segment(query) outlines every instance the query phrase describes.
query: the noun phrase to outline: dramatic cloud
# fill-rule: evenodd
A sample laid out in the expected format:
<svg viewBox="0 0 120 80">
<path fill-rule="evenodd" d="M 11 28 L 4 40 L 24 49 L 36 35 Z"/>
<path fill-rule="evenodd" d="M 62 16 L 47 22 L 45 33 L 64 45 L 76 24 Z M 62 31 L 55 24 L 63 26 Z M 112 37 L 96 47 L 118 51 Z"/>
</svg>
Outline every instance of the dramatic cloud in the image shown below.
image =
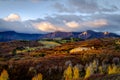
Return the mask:
<svg viewBox="0 0 120 80">
<path fill-rule="evenodd" d="M 105 15 L 99 15 L 89 16 L 83 17 L 85 16 L 69 15 L 56 15 L 53 17 L 49 17 L 51 16 L 46 17 L 43 19 L 40 18 L 35 20 L 18 21 L 16 20 L 10 21 L 12 20 L 8 21 L 7 19 L 7 21 L 3 19 L 0 19 L 0 31 L 13 31 L 25 33 L 42 33 L 58 31 L 68 31 L 66 32 L 73 31 L 77 31 L 90 30 L 107 31 L 111 31 L 117 33 L 119 33 L 120 28 L 119 24 L 120 18 L 119 20 L 120 15 L 109 15 L 103 14 Z"/>
<path fill-rule="evenodd" d="M 10 15 L 4 18 L 4 20 L 9 21 L 20 21 L 21 19 L 19 15 L 15 14 L 10 14 Z"/>
<path fill-rule="evenodd" d="M 4 12 L 0 14 L 5 14 L 1 16 L 0 23 L 0 31 L 13 31 L 25 33 L 44 33 L 58 31 L 72 31 L 77 32 L 89 30 L 104 31 L 112 32 L 120 34 L 120 11 L 120 4 L 119 6 L 120 0 L 53 0 L 25 0 L 25 3 L 24 0 L 11 0 L 13 1 L 6 0 L 6 2 L 3 1 L 4 4 L 0 4 L 5 8 L 3 8 Z M 7 3 L 5 2 L 10 3 L 8 2 L 13 3 L 15 2 L 15 6 L 13 5 L 8 5 L 11 9 L 5 7 L 5 6 L 3 5 Z M 6 15 L 7 14 L 9 14 L 7 17 L 2 17 Z M 16 12 L 19 14 L 13 14 L 14 12 Z M 12 14 L 10 14 L 11 12 L 13 12 Z M 2 10 L 1 6 L 0 9 Z M 23 13 L 20 12 L 23 11 Z M 23 4 L 22 6 L 20 5 Z M 22 15 L 17 15 L 20 14 Z"/>
<path fill-rule="evenodd" d="M 65 31 L 65 30 L 52 24 L 48 22 L 41 22 L 39 23 L 34 23 L 33 26 L 40 30 L 44 32 L 48 32 L 61 31 Z"/>
</svg>

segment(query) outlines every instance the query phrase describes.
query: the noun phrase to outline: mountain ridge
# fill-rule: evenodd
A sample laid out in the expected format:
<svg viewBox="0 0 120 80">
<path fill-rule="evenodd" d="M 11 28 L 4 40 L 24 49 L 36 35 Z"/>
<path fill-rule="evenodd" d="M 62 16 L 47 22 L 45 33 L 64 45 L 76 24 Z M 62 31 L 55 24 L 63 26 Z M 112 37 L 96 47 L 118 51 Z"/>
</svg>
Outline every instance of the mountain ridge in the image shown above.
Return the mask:
<svg viewBox="0 0 120 80">
<path fill-rule="evenodd" d="M 10 31 L 0 32 L 0 42 L 3 42 L 15 40 L 36 40 L 46 38 L 52 39 L 53 38 L 72 38 L 70 37 L 77 38 L 85 39 L 100 38 L 115 37 L 116 37 L 120 38 L 120 35 L 114 34 L 116 33 L 106 32 L 98 32 L 90 30 L 86 30 L 88 31 L 76 32 L 65 32 L 59 31 L 43 34 L 36 34 L 22 33 L 18 33 L 14 31 Z"/>
</svg>

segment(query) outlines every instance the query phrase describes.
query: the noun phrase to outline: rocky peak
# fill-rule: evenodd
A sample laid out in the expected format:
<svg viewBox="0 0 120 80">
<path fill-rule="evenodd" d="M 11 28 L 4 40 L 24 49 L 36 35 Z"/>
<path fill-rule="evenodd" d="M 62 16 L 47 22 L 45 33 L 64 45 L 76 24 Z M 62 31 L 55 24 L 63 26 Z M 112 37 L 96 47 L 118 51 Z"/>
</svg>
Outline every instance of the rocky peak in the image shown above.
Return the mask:
<svg viewBox="0 0 120 80">
<path fill-rule="evenodd" d="M 107 32 L 103 32 L 104 35 L 108 35 L 110 33 L 106 31 Z"/>
</svg>

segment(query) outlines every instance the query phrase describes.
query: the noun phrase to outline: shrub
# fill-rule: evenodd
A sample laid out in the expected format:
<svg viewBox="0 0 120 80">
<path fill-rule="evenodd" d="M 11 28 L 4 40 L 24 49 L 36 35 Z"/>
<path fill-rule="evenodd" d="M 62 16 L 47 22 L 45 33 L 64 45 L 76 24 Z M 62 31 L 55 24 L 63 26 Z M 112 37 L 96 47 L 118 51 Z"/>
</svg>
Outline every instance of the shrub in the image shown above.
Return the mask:
<svg viewBox="0 0 120 80">
<path fill-rule="evenodd" d="M 18 53 L 16 51 L 18 50 L 14 49 L 12 52 L 13 55 L 16 55 Z"/>
<path fill-rule="evenodd" d="M 40 53 L 39 55 L 40 57 L 44 57 L 45 55 L 45 53 Z"/>
</svg>

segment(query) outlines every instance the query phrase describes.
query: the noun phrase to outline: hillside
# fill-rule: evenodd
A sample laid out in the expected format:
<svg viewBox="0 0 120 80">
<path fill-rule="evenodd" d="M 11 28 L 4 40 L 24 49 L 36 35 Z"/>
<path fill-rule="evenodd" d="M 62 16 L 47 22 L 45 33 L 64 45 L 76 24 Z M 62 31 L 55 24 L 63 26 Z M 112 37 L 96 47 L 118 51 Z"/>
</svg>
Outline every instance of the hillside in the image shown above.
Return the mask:
<svg viewBox="0 0 120 80">
<path fill-rule="evenodd" d="M 80 78 L 83 80 L 86 74 L 87 64 L 90 63 L 90 65 L 95 62 L 93 61 L 98 61 L 99 67 L 105 65 L 107 66 L 103 72 L 101 74 L 105 76 L 98 76 L 99 77 L 98 80 L 104 79 L 107 80 L 106 76 L 107 77 L 108 77 L 112 76 L 108 73 L 110 73 L 107 68 L 108 67 L 110 66 L 115 67 L 114 64 L 118 66 L 117 67 L 116 70 L 119 71 L 120 67 L 119 58 L 120 60 L 120 38 L 103 38 L 99 39 L 93 39 L 82 41 L 73 42 L 69 42 L 58 45 L 57 43 L 53 43 L 54 41 L 53 39 L 53 41 L 49 43 L 49 41 L 48 41 L 43 44 L 39 42 L 41 41 L 17 41 L 7 42 L 2 42 L 1 45 L 6 44 L 5 48 L 2 48 L 0 55 L 0 66 L 1 64 L 0 70 L 1 72 L 4 68 L 5 69 L 8 71 L 11 80 L 22 80 L 26 79 L 27 80 L 31 80 L 31 79 L 35 74 L 40 73 L 43 75 L 43 79 L 48 80 L 60 80 L 64 78 L 64 73 L 68 66 L 71 65 L 70 68 L 74 70 L 74 67 L 77 66 L 83 66 L 79 68 L 81 74 Z M 97 66 L 97 72 L 92 73 L 90 77 L 86 78 L 86 79 L 91 80 L 96 80 L 95 77 L 97 74 L 100 75 L 100 71 Z M 90 50 L 84 50 L 71 53 L 70 51 L 75 48 L 79 48 L 77 47 L 86 48 L 90 48 Z M 52 45 L 50 44 L 54 44 L 57 46 L 51 47 L 44 47 L 47 45 Z M 9 47 L 11 52 L 12 53 L 6 52 L 4 52 L 4 49 L 9 50 Z M 22 49 L 16 47 L 21 47 L 19 46 L 24 46 L 24 48 Z M 10 48 L 14 46 L 15 50 Z M 117 76 L 117 73 L 116 75 L 113 76 Z M 120 73 L 118 72 L 117 72 L 118 74 Z M 115 79 L 110 79 L 113 80 Z"/>
</svg>

